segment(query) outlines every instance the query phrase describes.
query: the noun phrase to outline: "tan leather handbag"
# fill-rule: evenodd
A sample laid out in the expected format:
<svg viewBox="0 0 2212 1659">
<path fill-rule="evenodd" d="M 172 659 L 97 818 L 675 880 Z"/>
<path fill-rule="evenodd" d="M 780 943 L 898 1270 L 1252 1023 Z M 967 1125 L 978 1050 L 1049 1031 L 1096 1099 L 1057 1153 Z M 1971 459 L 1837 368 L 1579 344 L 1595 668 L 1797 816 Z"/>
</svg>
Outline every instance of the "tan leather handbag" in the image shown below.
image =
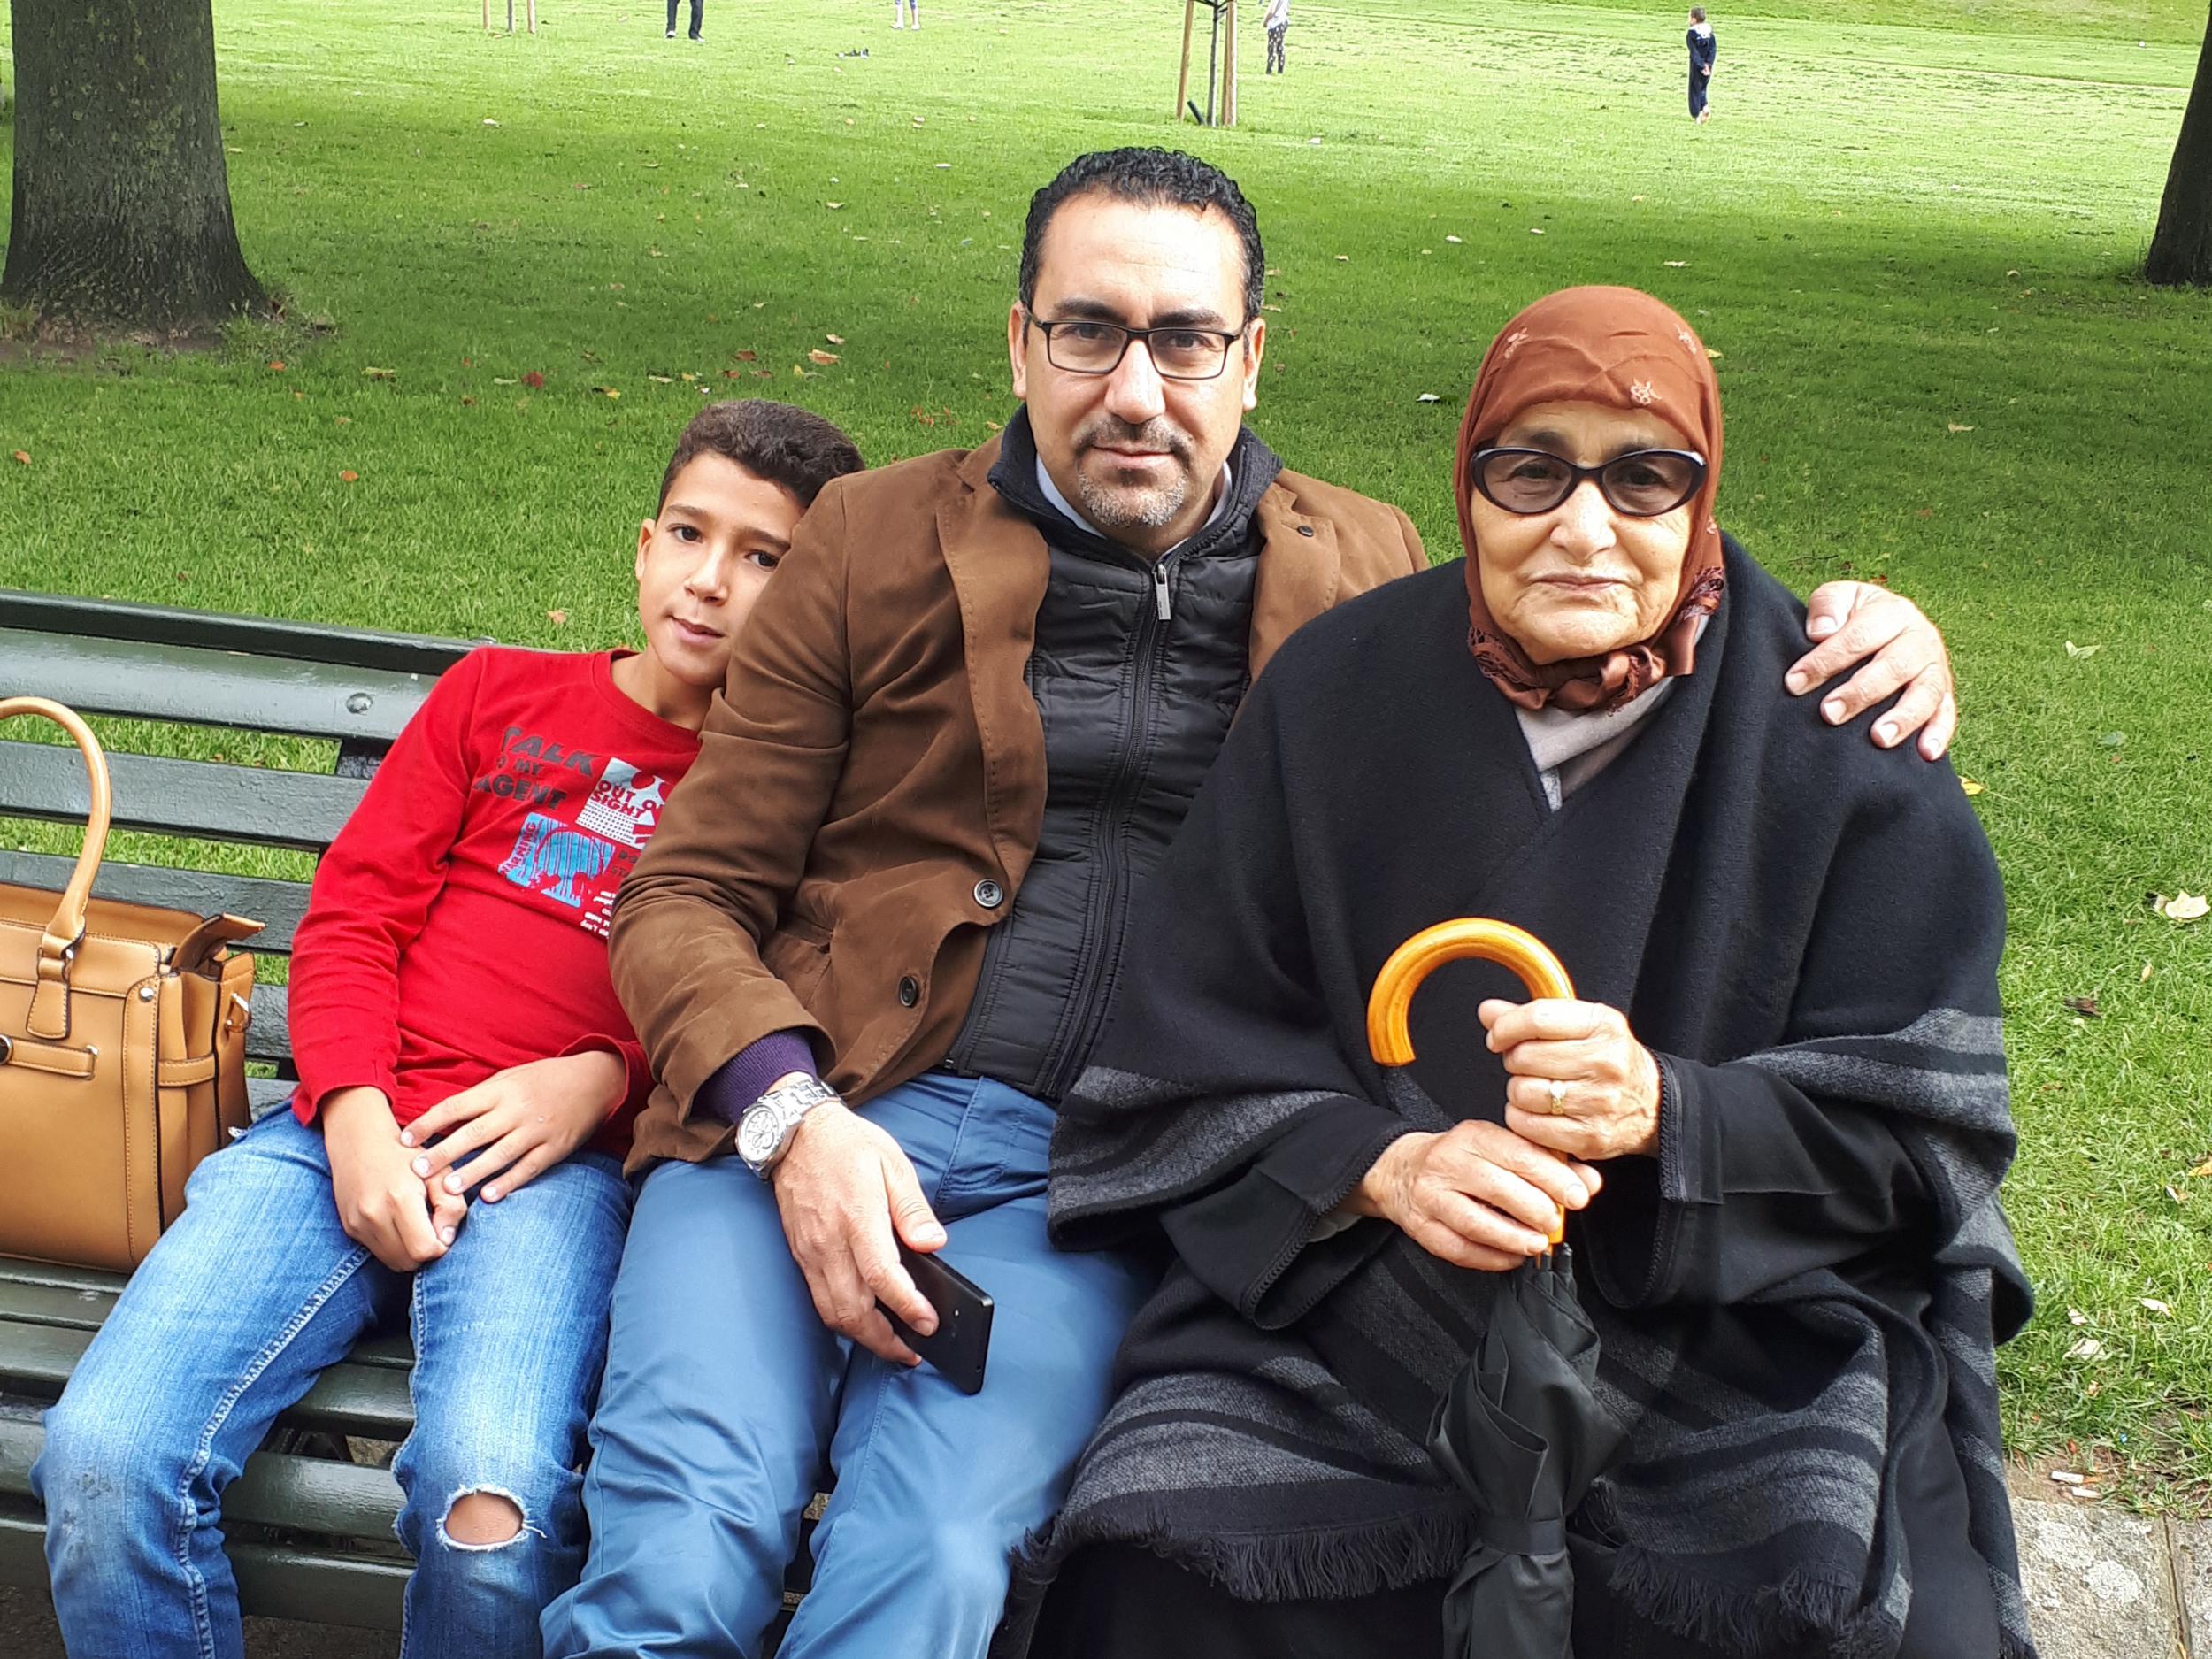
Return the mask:
<svg viewBox="0 0 2212 1659">
<path fill-rule="evenodd" d="M 73 711 L 43 698 L 0 698 L 0 719 L 31 714 L 56 722 L 76 741 L 90 774 L 90 810 L 81 854 L 63 893 L 0 883 L 0 1254 L 129 1271 L 183 1210 L 185 1181 L 194 1167 L 249 1120 L 244 1048 L 254 975 L 253 957 L 227 949 L 262 926 L 228 914 L 212 918 L 89 896 L 109 833 L 112 791 L 106 760 L 93 733 Z"/>
</svg>

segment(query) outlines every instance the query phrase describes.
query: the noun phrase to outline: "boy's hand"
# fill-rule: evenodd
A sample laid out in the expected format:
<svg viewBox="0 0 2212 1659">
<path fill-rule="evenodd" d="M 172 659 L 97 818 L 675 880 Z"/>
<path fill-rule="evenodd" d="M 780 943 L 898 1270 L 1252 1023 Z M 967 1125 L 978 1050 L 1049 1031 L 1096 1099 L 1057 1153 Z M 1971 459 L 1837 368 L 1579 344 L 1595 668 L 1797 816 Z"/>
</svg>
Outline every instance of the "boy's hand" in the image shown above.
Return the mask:
<svg viewBox="0 0 2212 1659">
<path fill-rule="evenodd" d="M 603 1124 L 622 1096 L 627 1072 L 619 1055 L 592 1050 L 511 1067 L 444 1100 L 409 1125 L 398 1136 L 401 1151 L 436 1142 L 413 1156 L 411 1170 L 434 1192 L 458 1200 L 483 1182 L 482 1198 L 494 1203 L 568 1156 Z M 451 1167 L 472 1153 L 462 1169 Z"/>
<path fill-rule="evenodd" d="M 394 1122 L 388 1100 L 380 1089 L 358 1087 L 338 1090 L 325 1098 L 319 1114 L 330 1164 L 334 1201 L 344 1232 L 395 1271 L 412 1271 L 442 1256 L 453 1241 L 466 1211 L 464 1199 L 431 1190 L 409 1166 L 409 1152 L 393 1139 Z"/>
<path fill-rule="evenodd" d="M 923 1194 L 910 1161 L 888 1133 L 840 1104 L 825 1104 L 807 1113 L 771 1177 L 784 1230 L 823 1324 L 889 1362 L 910 1366 L 920 1363 L 918 1356 L 895 1333 L 878 1305 L 879 1301 L 924 1336 L 936 1329 L 936 1315 L 898 1260 L 898 1240 L 924 1254 L 941 1248 L 947 1238 Z"/>
</svg>

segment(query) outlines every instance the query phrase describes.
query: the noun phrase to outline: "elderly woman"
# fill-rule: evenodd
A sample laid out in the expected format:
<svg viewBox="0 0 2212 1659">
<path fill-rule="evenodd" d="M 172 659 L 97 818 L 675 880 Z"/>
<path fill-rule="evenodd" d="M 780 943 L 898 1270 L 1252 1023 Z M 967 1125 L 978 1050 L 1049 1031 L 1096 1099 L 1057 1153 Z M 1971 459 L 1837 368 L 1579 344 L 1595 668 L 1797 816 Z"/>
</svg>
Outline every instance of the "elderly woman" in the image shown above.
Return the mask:
<svg viewBox="0 0 2212 1659">
<path fill-rule="evenodd" d="M 1628 1429 L 1624 1448 L 1570 1525 L 1582 1655 L 2031 1655 L 2000 1455 L 1993 1352 L 2030 1309 L 1996 1192 L 2013 1152 L 1996 986 L 2003 898 L 1988 846 L 1952 772 L 1908 753 L 1835 742 L 1779 688 L 1804 613 L 1712 520 L 1722 451 L 1717 387 L 1696 332 L 1659 301 L 1624 288 L 1576 288 L 1531 306 L 1491 346 L 1467 408 L 1455 473 L 1466 558 L 1340 606 L 1291 640 L 1258 685 L 1155 887 L 1110 1037 L 1059 1121 L 1049 1204 L 1054 1237 L 1072 1248 L 1164 1235 L 1173 1263 L 1123 1348 L 1119 1400 L 1088 1450 L 1061 1519 L 1033 1546 L 1002 1648 L 1084 1658 L 1436 1653 L 1445 1582 L 1473 1545 L 1471 1509 L 1425 1449 L 1432 1410 L 1472 1349 L 1500 1274 L 1541 1250 L 1556 1206 L 1566 1207 L 1583 1299 L 1603 1338 L 1600 1394 Z M 1587 1000 L 1522 1002 L 1502 972 L 1470 964 L 1438 974 L 1414 1005 L 1415 1064 L 1387 1073 L 1368 1056 L 1363 1005 L 1378 969 L 1410 933 L 1463 914 L 1512 920 L 1554 946 Z"/>
</svg>

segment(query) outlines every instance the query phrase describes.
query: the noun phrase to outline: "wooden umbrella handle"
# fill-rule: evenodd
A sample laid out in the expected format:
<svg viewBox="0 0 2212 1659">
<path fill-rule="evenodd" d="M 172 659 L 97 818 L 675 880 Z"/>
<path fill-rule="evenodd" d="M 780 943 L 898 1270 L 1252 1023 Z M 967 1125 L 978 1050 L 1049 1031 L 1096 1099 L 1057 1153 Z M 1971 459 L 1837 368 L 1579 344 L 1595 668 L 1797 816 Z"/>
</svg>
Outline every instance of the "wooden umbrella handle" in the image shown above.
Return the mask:
<svg viewBox="0 0 2212 1659">
<path fill-rule="evenodd" d="M 1367 1029 L 1371 1056 L 1384 1066 L 1403 1066 L 1416 1058 L 1408 1025 L 1413 995 L 1428 973 L 1448 962 L 1470 958 L 1491 961 L 1509 969 L 1520 978 L 1532 998 L 1571 999 L 1576 995 L 1568 973 L 1555 954 L 1533 935 L 1510 924 L 1486 918 L 1460 918 L 1437 924 L 1410 937 L 1392 954 L 1377 977 L 1367 1007 Z"/>
<path fill-rule="evenodd" d="M 1559 958 L 1535 936 L 1513 925 L 1488 918 L 1458 918 L 1434 925 L 1410 937 L 1391 955 L 1377 977 L 1367 1007 L 1367 1029 L 1371 1055 L 1379 1064 L 1394 1067 L 1410 1064 L 1416 1057 L 1409 1033 L 1409 1009 L 1416 990 L 1431 972 L 1448 962 L 1471 958 L 1494 962 L 1516 973 L 1533 998 L 1572 999 L 1575 994 L 1571 980 Z M 1551 1229 L 1550 1242 L 1557 1244 L 1563 1236 L 1563 1211 Z"/>
</svg>

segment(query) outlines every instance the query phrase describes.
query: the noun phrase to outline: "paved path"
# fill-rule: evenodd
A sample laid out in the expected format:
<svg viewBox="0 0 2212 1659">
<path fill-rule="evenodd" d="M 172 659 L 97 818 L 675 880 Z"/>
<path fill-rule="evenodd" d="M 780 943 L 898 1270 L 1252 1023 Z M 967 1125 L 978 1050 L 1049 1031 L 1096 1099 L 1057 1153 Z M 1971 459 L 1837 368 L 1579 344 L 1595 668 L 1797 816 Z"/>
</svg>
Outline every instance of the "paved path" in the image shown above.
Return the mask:
<svg viewBox="0 0 2212 1659">
<path fill-rule="evenodd" d="M 2015 1509 L 2027 1593 L 2042 1659 L 2212 1659 L 2212 1524 L 2147 1519 L 2087 1502 L 2023 1498 Z M 392 1659 L 396 1639 L 370 1632 L 265 1620 L 248 1620 L 247 1659 Z M 0 1654 L 6 1659 L 65 1659 L 45 1600 L 34 1593 L 0 1588 Z"/>
</svg>

